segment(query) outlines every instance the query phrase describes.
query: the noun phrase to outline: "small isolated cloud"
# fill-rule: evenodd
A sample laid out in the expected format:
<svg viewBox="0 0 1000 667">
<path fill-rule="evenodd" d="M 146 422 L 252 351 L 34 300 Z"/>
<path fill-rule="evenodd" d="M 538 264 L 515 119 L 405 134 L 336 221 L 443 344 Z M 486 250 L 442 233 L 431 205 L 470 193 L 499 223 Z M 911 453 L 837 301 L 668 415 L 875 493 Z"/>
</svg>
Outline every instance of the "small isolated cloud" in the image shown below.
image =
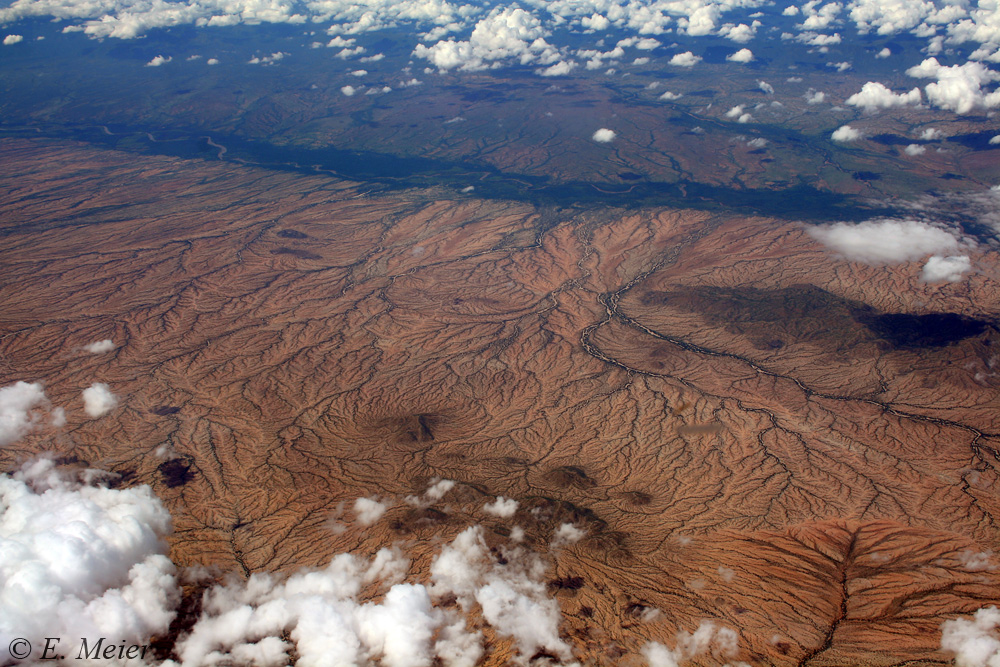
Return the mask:
<svg viewBox="0 0 1000 667">
<path fill-rule="evenodd" d="M 19 42 L 23 41 L 23 36 L 16 34 L 10 34 L 5 36 L 3 40 L 3 45 L 7 46 L 19 43 Z"/>
<path fill-rule="evenodd" d="M 758 81 L 758 88 L 766 94 L 774 94 L 774 89 L 772 85 L 764 81 Z"/>
<path fill-rule="evenodd" d="M 867 82 L 862 86 L 862 90 L 847 98 L 846 104 L 864 109 L 867 113 L 873 113 L 878 110 L 898 107 L 919 105 L 922 99 L 920 89 L 915 87 L 908 92 L 899 94 L 895 93 L 879 82 Z"/>
<path fill-rule="evenodd" d="M 83 347 L 83 350 L 92 354 L 99 354 L 109 352 L 117 348 L 112 339 L 105 339 L 91 343 Z"/>
<path fill-rule="evenodd" d="M 648 64 L 652 60 L 648 57 L 640 57 L 634 59 L 633 64 L 639 66 Z"/>
<path fill-rule="evenodd" d="M 483 506 L 483 511 L 502 518 L 510 518 L 515 514 L 519 504 L 516 500 L 510 499 L 499 495 L 493 503 L 489 503 Z"/>
<path fill-rule="evenodd" d="M 926 152 L 926 148 L 924 146 L 917 144 L 908 144 L 904 149 L 904 154 L 911 156 L 916 156 L 924 154 Z"/>
<path fill-rule="evenodd" d="M 636 49 L 643 50 L 652 50 L 660 46 L 661 42 L 653 38 L 644 38 L 637 41 L 634 45 Z"/>
<path fill-rule="evenodd" d="M 920 139 L 926 141 L 933 141 L 941 139 L 943 137 L 943 133 L 939 130 L 935 128 L 925 128 L 919 136 Z"/>
<path fill-rule="evenodd" d="M 914 219 L 879 219 L 855 224 L 843 223 L 808 228 L 808 233 L 829 248 L 849 260 L 875 265 L 893 264 L 919 259 L 931 254 L 943 254 L 959 250 L 962 244 L 955 235 L 944 229 Z"/>
<path fill-rule="evenodd" d="M 747 142 L 747 146 L 753 149 L 761 149 L 765 147 L 768 143 L 767 139 L 758 137 L 750 140 Z"/>
<path fill-rule="evenodd" d="M 340 35 L 336 35 L 327 43 L 327 47 L 334 48 L 342 48 L 355 46 L 356 38 L 345 38 Z"/>
<path fill-rule="evenodd" d="M 365 526 L 370 525 L 377 521 L 383 515 L 387 509 L 386 505 L 376 499 L 363 497 L 356 500 L 354 504 L 354 510 L 358 522 Z"/>
<path fill-rule="evenodd" d="M 755 58 L 751 50 L 747 48 L 743 48 L 736 52 L 727 56 L 726 60 L 731 62 L 744 63 L 750 62 Z"/>
<path fill-rule="evenodd" d="M 891 50 L 887 46 L 880 51 L 876 54 L 876 58 L 882 59 L 890 57 L 892 54 Z"/>
<path fill-rule="evenodd" d="M 117 405 L 118 401 L 117 397 L 111 392 L 107 384 L 103 383 L 94 383 L 82 392 L 84 403 L 84 407 L 86 414 L 92 418 L 98 418 L 108 413 Z"/>
<path fill-rule="evenodd" d="M 673 101 L 681 98 L 683 95 L 669 91 L 665 91 L 664 93 L 659 96 L 659 99 L 667 101 Z"/>
<path fill-rule="evenodd" d="M 743 23 L 737 25 L 729 24 L 724 25 L 719 31 L 719 35 L 737 43 L 744 44 L 749 42 L 756 36 L 757 28 L 761 26 L 760 21 L 753 21 L 752 25 L 748 25 Z"/>
<path fill-rule="evenodd" d="M 964 274 L 971 270 L 970 258 L 964 255 L 943 257 L 936 255 L 929 258 L 923 268 L 921 278 L 924 282 L 960 282 Z"/>
<path fill-rule="evenodd" d="M 978 610 L 971 619 L 961 618 L 945 621 L 942 625 L 941 647 L 943 651 L 953 654 L 957 665 L 964 667 L 990 667 L 1000 662 L 1000 638 L 995 631 L 1000 622 L 1000 611 L 994 605 Z"/>
<path fill-rule="evenodd" d="M 683 53 L 675 54 L 667 63 L 673 66 L 686 67 L 692 67 L 702 60 L 700 56 L 695 56 L 692 52 L 688 51 Z"/>
<path fill-rule="evenodd" d="M 849 125 L 843 125 L 831 134 L 831 140 L 838 142 L 852 142 L 862 138 L 864 136 L 862 131 L 853 128 Z"/>
<path fill-rule="evenodd" d="M 785 16 L 795 16 L 799 14 L 799 10 L 798 6 L 794 5 L 789 5 L 783 10 L 782 14 Z"/>
<path fill-rule="evenodd" d="M 422 497 L 411 495 L 406 496 L 405 500 L 408 504 L 419 507 L 426 507 L 441 500 L 456 484 L 453 480 L 437 478 L 433 478 L 429 487 L 427 488 Z"/>
<path fill-rule="evenodd" d="M 996 135 L 992 137 L 991 137 L 988 143 L 991 145 L 995 145 L 1000 144 L 1000 135 Z"/>
<path fill-rule="evenodd" d="M 37 408 L 47 406 L 48 402 L 41 384 L 20 381 L 13 384 L 0 388 L 0 446 L 11 444 L 25 435 L 38 423 L 40 416 L 36 411 Z"/>
<path fill-rule="evenodd" d="M 744 105 L 738 105 L 731 108 L 725 113 L 725 117 L 733 119 L 738 123 L 744 124 L 753 121 L 752 115 L 744 111 Z"/>
<path fill-rule="evenodd" d="M 576 63 L 564 60 L 556 63 L 548 67 L 537 70 L 538 74 L 545 77 L 564 76 L 570 73 L 575 68 Z"/>
<path fill-rule="evenodd" d="M 351 48 L 345 48 L 338 52 L 334 57 L 345 60 L 361 55 L 367 51 L 366 47 L 358 46 Z"/>
<path fill-rule="evenodd" d="M 820 34 L 810 31 L 801 33 L 794 37 L 795 40 L 808 46 L 823 47 L 827 47 L 837 45 L 841 43 L 842 39 L 838 32 L 832 35 Z M 826 52 L 827 49 L 821 48 L 821 52 Z M 834 63 L 828 63 L 829 66 Z M 790 34 L 789 38 L 793 37 Z"/>
<path fill-rule="evenodd" d="M 353 76 L 358 77 L 362 77 L 367 75 L 368 74 L 367 70 L 362 69 L 358 69 L 351 72 L 349 73 Z"/>
<path fill-rule="evenodd" d="M 429 499 L 436 502 L 442 499 L 446 493 L 452 489 L 456 484 L 453 480 L 443 479 L 432 480 L 432 484 L 425 492 L 425 496 Z"/>
<path fill-rule="evenodd" d="M 576 543 L 586 535 L 586 531 L 578 527 L 571 523 L 562 523 L 554 533 L 551 545 L 555 547 Z"/>
<path fill-rule="evenodd" d="M 206 62 L 207 65 L 215 65 L 219 64 L 219 60 L 215 58 L 209 58 Z"/>
<path fill-rule="evenodd" d="M 171 61 L 173 59 L 170 57 L 166 57 L 159 55 L 150 60 L 145 66 L 148 67 L 158 67 L 162 65 Z"/>
<path fill-rule="evenodd" d="M 248 64 L 258 64 L 271 65 L 281 60 L 289 54 L 287 53 L 278 51 L 267 56 L 259 57 L 255 56 L 248 61 Z"/>
<path fill-rule="evenodd" d="M 341 91 L 343 95 L 350 97 L 356 94 L 357 90 L 354 86 L 346 85 L 341 87 Z"/>
<path fill-rule="evenodd" d="M 997 569 L 997 565 L 993 561 L 994 554 L 992 550 L 988 550 L 983 552 L 978 552 L 968 549 L 957 554 L 958 558 L 962 565 L 963 569 L 974 572 L 979 571 L 992 571 Z"/>
<path fill-rule="evenodd" d="M 605 128 L 601 128 L 592 135 L 593 140 L 600 143 L 609 143 L 616 138 L 616 133 L 612 130 Z"/>
<path fill-rule="evenodd" d="M 826 94 L 823 92 L 814 90 L 811 87 L 804 96 L 804 97 L 808 105 L 815 105 L 823 103 L 826 98 Z"/>
</svg>

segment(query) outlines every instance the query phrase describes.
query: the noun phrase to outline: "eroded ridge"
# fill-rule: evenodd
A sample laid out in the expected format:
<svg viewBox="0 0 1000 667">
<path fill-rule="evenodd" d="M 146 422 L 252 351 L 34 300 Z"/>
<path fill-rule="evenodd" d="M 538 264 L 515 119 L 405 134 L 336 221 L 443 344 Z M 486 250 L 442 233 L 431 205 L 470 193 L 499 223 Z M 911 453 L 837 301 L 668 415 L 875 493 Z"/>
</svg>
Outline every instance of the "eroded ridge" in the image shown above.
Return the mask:
<svg viewBox="0 0 1000 667">
<path fill-rule="evenodd" d="M 67 407 L 67 425 L 44 428 L 0 451 L 6 469 L 44 450 L 121 473 L 124 483 L 150 483 L 176 517 L 171 551 L 177 563 L 219 564 L 249 572 L 321 565 L 335 552 L 364 553 L 398 542 L 417 555 L 475 522 L 502 536 L 521 526 L 528 546 L 546 552 L 554 531 L 567 522 L 585 533 L 580 541 L 558 547 L 553 587 L 567 616 L 564 630 L 582 655 L 603 664 L 636 654 L 645 640 L 667 641 L 709 617 L 739 629 L 742 660 L 773 665 L 940 664 L 948 658 L 937 650 L 941 620 L 999 601 L 990 551 L 997 549 L 998 353 L 996 255 L 976 256 L 983 269 L 962 284 L 926 285 L 912 265 L 872 268 L 831 258 L 795 223 L 676 210 L 543 209 L 431 190 L 378 195 L 355 183 L 221 164 L 127 155 L 66 144 L 0 141 L 2 201 L 0 384 L 42 380 L 53 404 Z M 83 413 L 80 392 L 97 380 L 119 396 L 119 408 L 96 420 Z M 361 526 L 350 510 L 355 498 L 375 496 L 390 507 L 373 526 Z M 521 503 L 516 514 L 501 521 L 480 511 L 499 494 Z M 437 477 L 458 482 L 437 504 L 412 503 Z M 83 346 L 107 338 L 117 343 L 113 351 L 92 355 Z"/>
</svg>

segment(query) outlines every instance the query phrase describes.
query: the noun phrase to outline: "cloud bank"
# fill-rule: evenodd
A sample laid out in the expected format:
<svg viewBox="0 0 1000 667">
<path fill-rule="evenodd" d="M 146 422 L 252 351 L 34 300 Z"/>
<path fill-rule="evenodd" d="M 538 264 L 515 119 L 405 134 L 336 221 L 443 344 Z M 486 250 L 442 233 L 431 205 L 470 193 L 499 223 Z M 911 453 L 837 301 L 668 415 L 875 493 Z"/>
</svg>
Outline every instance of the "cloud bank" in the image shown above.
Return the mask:
<svg viewBox="0 0 1000 667">
<path fill-rule="evenodd" d="M 442 548 L 432 561 L 425 583 L 404 583 L 410 563 L 398 549 L 383 549 L 369 559 L 350 554 L 335 555 L 324 568 L 302 570 L 286 577 L 261 572 L 207 588 L 200 617 L 175 646 L 178 661 L 165 661 L 164 667 L 201 667 L 236 664 L 280 667 L 296 656 L 299 665 L 337 664 L 347 666 L 426 667 L 434 663 L 449 667 L 473 667 L 484 654 L 483 633 L 466 625 L 469 615 L 481 616 L 499 637 L 510 639 L 520 663 L 541 650 L 569 662 L 573 650 L 560 636 L 561 612 L 557 601 L 548 596 L 544 578 L 546 566 L 539 557 L 517 546 L 501 546 L 502 559 L 494 556 L 478 526 L 471 526 Z M 0 475 L 0 639 L 6 648 L 12 639 L 22 636 L 41 648 L 45 637 L 107 637 L 141 644 L 169 629 L 181 599 L 176 568 L 167 556 L 164 539 L 171 531 L 170 515 L 146 485 L 122 490 L 99 486 L 112 475 L 91 470 L 69 473 L 44 458 L 28 464 L 14 475 Z M 362 498 L 354 509 L 371 513 L 377 502 Z M 515 502 L 500 497 L 497 501 L 504 515 Z M 438 604 L 443 598 L 457 599 L 457 607 Z M 129 664 L 155 664 L 148 659 Z"/>
<path fill-rule="evenodd" d="M 993 667 L 1000 663 L 1000 637 L 995 630 L 1000 623 L 1000 611 L 994 605 L 978 610 L 971 619 L 962 618 L 946 621 L 942 626 L 941 650 L 954 654 L 956 667 Z"/>
<path fill-rule="evenodd" d="M 919 259 L 928 255 L 957 252 L 964 244 L 956 235 L 945 229 L 915 219 L 879 219 L 855 224 L 843 223 L 808 228 L 808 233 L 833 251 L 849 260 L 875 265 L 894 264 Z"/>
<path fill-rule="evenodd" d="M 85 470 L 77 480 L 56 472 L 53 461 L 43 459 L 26 465 L 12 476 L 0 475 L 0 582 L 0 649 L 5 651 L 13 637 L 23 637 L 40 646 L 47 637 L 114 637 L 116 641 L 142 642 L 152 635 L 167 631 L 179 598 L 174 566 L 166 556 L 164 539 L 171 527 L 169 514 L 147 486 L 115 490 L 88 485 L 100 474 Z"/>
</svg>

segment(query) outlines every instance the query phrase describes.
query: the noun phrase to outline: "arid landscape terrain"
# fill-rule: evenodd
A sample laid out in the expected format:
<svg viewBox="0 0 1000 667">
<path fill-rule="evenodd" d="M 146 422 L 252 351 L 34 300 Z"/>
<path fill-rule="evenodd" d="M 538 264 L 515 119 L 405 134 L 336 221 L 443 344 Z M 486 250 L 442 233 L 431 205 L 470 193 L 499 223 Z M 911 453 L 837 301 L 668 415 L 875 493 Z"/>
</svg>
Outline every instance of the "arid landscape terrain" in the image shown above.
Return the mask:
<svg viewBox="0 0 1000 667">
<path fill-rule="evenodd" d="M 952 658 L 940 649 L 942 622 L 1000 602 L 998 474 L 1000 377 L 1000 263 L 995 249 L 972 248 L 974 270 L 961 282 L 927 282 L 915 260 L 889 266 L 849 261 L 823 246 L 805 223 L 711 211 L 588 204 L 561 208 L 477 197 L 441 187 L 376 193 L 360 182 L 230 163 L 130 154 L 66 141 L 0 139 L 0 385 L 41 381 L 51 405 L 66 409 L 66 425 L 42 427 L 0 451 L 5 472 L 47 451 L 66 464 L 115 471 L 118 485 L 149 484 L 174 516 L 169 555 L 177 564 L 245 574 L 322 566 L 336 553 L 372 554 L 396 544 L 414 559 L 407 579 L 424 578 L 433 552 L 476 523 L 497 555 L 516 538 L 547 562 L 546 584 L 562 610 L 561 634 L 581 664 L 639 666 L 646 641 L 668 643 L 708 619 L 737 631 L 739 650 L 692 655 L 690 664 L 819 667 L 944 665 Z M 95 419 L 85 412 L 80 392 L 99 381 L 119 399 L 111 411 Z M 351 507 L 368 496 L 389 507 L 371 522 L 360 521 Z M 510 639 L 492 638 L 484 665 L 503 665 L 512 652 Z M 519 503 L 510 517 L 482 511 L 498 495 Z M 114 348 L 93 354 L 84 347 L 107 338 Z"/>
</svg>

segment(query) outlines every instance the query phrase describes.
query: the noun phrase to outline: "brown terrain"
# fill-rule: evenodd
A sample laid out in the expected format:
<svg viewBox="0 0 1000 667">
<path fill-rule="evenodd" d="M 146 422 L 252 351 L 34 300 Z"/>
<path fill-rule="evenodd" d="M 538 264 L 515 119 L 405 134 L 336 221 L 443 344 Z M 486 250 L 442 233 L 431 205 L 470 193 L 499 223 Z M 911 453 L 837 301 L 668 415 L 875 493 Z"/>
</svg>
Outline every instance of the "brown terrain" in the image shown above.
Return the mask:
<svg viewBox="0 0 1000 667">
<path fill-rule="evenodd" d="M 396 542 L 417 558 L 414 577 L 437 546 L 476 522 L 499 544 L 517 523 L 533 549 L 544 554 L 557 526 L 570 521 L 587 532 L 581 541 L 552 552 L 551 589 L 564 611 L 563 633 L 584 663 L 635 665 L 647 639 L 673 645 L 675 634 L 713 618 L 740 634 L 739 660 L 762 666 L 948 665 L 939 647 L 942 621 L 1000 601 L 1000 574 L 988 552 L 1000 550 L 998 482 L 1000 379 L 1000 268 L 995 251 L 972 255 L 977 270 L 962 283 L 923 284 L 917 262 L 888 268 L 849 263 L 828 254 L 799 223 L 683 210 L 541 209 L 527 204 L 462 198 L 435 189 L 371 196 L 361 184 L 237 165 L 134 155 L 46 141 L 0 140 L 0 383 L 43 381 L 52 404 L 67 408 L 67 426 L 38 431 L 0 452 L 4 471 L 45 450 L 122 474 L 124 484 L 149 483 L 176 517 L 170 555 L 179 565 L 204 564 L 248 572 L 318 566 L 344 550 L 366 555 Z M 94 420 L 84 415 L 80 392 L 94 382 L 106 382 L 121 402 L 109 415 Z M 371 528 L 358 525 L 348 507 L 361 496 L 378 496 L 392 506 Z M 440 501 L 422 509 L 403 502 L 437 477 L 458 483 Z M 498 494 L 520 501 L 516 517 L 498 520 L 480 509 Z M 81 347 L 108 337 L 119 346 L 108 354 L 87 354 Z M 691 664 L 721 664 L 709 653 Z"/>
</svg>

